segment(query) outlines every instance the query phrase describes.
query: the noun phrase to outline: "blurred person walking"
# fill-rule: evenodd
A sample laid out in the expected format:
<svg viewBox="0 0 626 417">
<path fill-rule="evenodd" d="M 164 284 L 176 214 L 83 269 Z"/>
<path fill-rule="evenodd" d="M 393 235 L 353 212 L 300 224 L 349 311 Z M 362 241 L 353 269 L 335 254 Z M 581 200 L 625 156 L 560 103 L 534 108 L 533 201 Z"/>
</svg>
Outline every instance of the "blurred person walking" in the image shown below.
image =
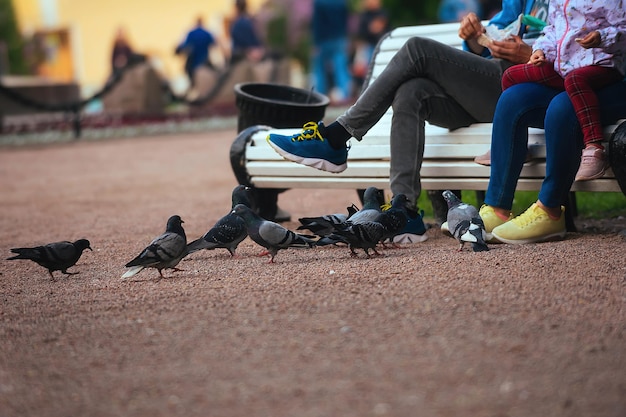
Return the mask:
<svg viewBox="0 0 626 417">
<path fill-rule="evenodd" d="M 313 41 L 313 63 L 314 87 L 317 91 L 323 94 L 329 94 L 328 75 L 332 75 L 333 82 L 337 92 L 336 100 L 340 102 L 350 99 L 351 81 L 348 59 L 348 24 L 349 12 L 347 0 L 314 0 L 311 26 Z"/>
<path fill-rule="evenodd" d="M 184 69 L 192 87 L 194 84 L 194 73 L 197 68 L 204 65 L 214 68 L 209 58 L 209 49 L 216 44 L 216 39 L 209 31 L 204 28 L 202 16 L 197 16 L 195 27 L 188 32 L 183 42 L 178 45 L 175 50 L 176 55 L 185 54 L 186 58 Z"/>
</svg>

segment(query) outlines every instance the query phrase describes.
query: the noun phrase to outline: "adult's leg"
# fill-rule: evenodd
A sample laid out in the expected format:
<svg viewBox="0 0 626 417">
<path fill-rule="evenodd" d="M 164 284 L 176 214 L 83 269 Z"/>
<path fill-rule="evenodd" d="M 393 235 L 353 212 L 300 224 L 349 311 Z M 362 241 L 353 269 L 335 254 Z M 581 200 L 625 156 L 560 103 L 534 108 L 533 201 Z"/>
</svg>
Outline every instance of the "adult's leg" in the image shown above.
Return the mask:
<svg viewBox="0 0 626 417">
<path fill-rule="evenodd" d="M 543 127 L 544 116 L 549 103 L 559 92 L 552 88 L 535 83 L 525 83 L 512 86 L 501 94 L 495 111 L 492 131 L 491 154 L 492 154 L 490 179 L 485 198 L 485 203 L 494 207 L 510 210 L 512 206 L 514 194 L 527 152 L 528 127 Z"/>
<path fill-rule="evenodd" d="M 315 46 L 312 58 L 314 83 L 314 89 L 322 94 L 327 94 L 327 69 L 326 65 L 327 49 L 328 49 L 327 42 L 324 42 L 320 44 Z"/>
<path fill-rule="evenodd" d="M 438 85 L 446 96 L 455 101 L 471 115 L 478 122 L 491 122 L 496 101 L 501 91 L 500 82 L 503 70 L 510 65 L 504 61 L 484 58 L 426 38 L 415 37 L 408 40 L 402 48 L 398 51 L 375 81 L 363 92 L 354 105 L 338 118 L 338 122 L 353 136 L 359 140 L 377 123 L 394 101 L 397 92 L 406 81 L 417 78 L 426 79 Z"/>
<path fill-rule="evenodd" d="M 333 64 L 333 73 L 335 85 L 341 92 L 344 100 L 350 97 L 351 78 L 348 69 L 347 44 L 347 39 L 339 39 L 333 42 L 333 54 L 332 58 Z"/>
<path fill-rule="evenodd" d="M 439 85 L 427 79 L 421 78 L 414 78 L 407 81 L 398 88 L 392 104 L 393 114 L 390 135 L 390 186 L 393 196 L 402 193 L 415 203 L 421 192 L 420 173 L 423 157 L 425 139 L 424 126 L 427 119 L 431 123 L 452 129 L 478 122 L 464 108 L 446 94 Z"/>
<path fill-rule="evenodd" d="M 547 207 L 557 207 L 563 204 L 572 185 L 580 163 L 581 151 L 583 144 L 583 137 L 581 128 L 577 120 L 572 102 L 566 93 L 561 93 L 552 100 L 546 112 L 545 123 L 546 151 L 546 175 L 539 194 L 539 200 Z M 608 125 L 626 117 L 626 81 L 622 81 L 597 91 L 597 95 L 600 106 L 601 124 Z"/>
</svg>

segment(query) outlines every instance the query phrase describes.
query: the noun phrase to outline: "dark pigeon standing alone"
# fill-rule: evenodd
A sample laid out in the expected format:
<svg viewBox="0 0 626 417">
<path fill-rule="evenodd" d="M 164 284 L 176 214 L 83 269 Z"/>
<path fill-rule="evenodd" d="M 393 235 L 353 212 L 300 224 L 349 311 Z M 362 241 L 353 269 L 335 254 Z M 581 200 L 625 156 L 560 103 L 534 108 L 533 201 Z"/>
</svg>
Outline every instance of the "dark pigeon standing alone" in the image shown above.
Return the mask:
<svg viewBox="0 0 626 417">
<path fill-rule="evenodd" d="M 262 218 L 251 209 L 243 204 L 237 204 L 232 212 L 241 217 L 245 221 L 249 237 L 255 242 L 266 249 L 270 257 L 269 263 L 274 263 L 274 258 L 279 250 L 294 247 L 300 248 L 311 247 L 315 246 L 315 241 L 305 236 L 295 233 L 276 223 Z"/>
<path fill-rule="evenodd" d="M 448 205 L 447 221 L 449 230 L 452 235 L 460 243 L 459 252 L 467 241 L 471 244 L 474 252 L 485 251 L 489 251 L 486 241 L 487 236 L 483 222 L 476 207 L 462 202 L 451 190 L 445 190 L 442 194 Z"/>
<path fill-rule="evenodd" d="M 250 188 L 243 185 L 239 185 L 232 191 L 232 198 L 231 211 L 217 221 L 211 229 L 203 236 L 187 245 L 188 254 L 204 249 L 210 250 L 218 248 L 223 248 L 228 250 L 231 256 L 235 256 L 235 251 L 237 247 L 247 236 L 247 229 L 244 220 L 240 217 L 232 213 L 232 209 L 238 204 L 243 204 L 248 207 L 252 207 L 249 196 Z"/>
<path fill-rule="evenodd" d="M 176 266 L 187 253 L 187 244 L 185 232 L 182 226 L 183 221 L 180 216 L 174 215 L 168 219 L 165 233 L 157 237 L 135 258 L 124 266 L 130 268 L 126 273 L 122 275 L 122 278 L 128 278 L 133 276 L 145 268 L 156 268 L 163 279 L 162 269 L 169 269 L 176 271 L 180 271 Z"/>
<path fill-rule="evenodd" d="M 71 273 L 66 270 L 75 265 L 81 256 L 84 250 L 88 249 L 93 251 L 88 240 L 84 239 L 80 239 L 74 242 L 64 241 L 51 243 L 40 246 L 28 248 L 14 248 L 10 251 L 18 255 L 7 258 L 7 260 L 24 259 L 31 260 L 35 262 L 48 270 L 50 277 L 54 280 L 53 272 L 59 270 L 64 274 L 69 275 L 75 275 L 79 272 Z"/>
</svg>

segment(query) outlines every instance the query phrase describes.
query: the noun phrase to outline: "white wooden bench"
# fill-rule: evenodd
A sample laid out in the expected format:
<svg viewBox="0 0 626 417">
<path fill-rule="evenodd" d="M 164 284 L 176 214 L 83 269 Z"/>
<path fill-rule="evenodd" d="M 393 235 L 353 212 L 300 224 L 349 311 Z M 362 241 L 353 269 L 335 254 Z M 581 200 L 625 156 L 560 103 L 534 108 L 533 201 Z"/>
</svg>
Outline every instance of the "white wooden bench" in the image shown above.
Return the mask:
<svg viewBox="0 0 626 417">
<path fill-rule="evenodd" d="M 231 149 L 231 161 L 239 181 L 261 189 L 318 188 L 332 188 L 363 189 L 371 185 L 387 190 L 389 183 L 389 165 L 390 157 L 389 136 L 392 112 L 391 108 L 382 118 L 361 141 L 351 140 L 351 148 L 348 155 L 348 168 L 340 174 L 332 174 L 284 160 L 265 142 L 269 131 L 290 134 L 298 132 L 301 128 L 287 129 L 274 129 L 264 126 L 253 127 L 241 133 Z M 482 123 L 452 131 L 432 125 L 426 124 L 426 140 L 421 175 L 422 188 L 428 190 L 454 189 L 459 190 L 486 190 L 491 168 L 476 164 L 472 158 L 487 151 L 490 146 L 492 124 Z M 461 41 L 458 35 L 458 24 L 453 23 L 396 28 L 379 43 L 366 83 L 371 83 L 379 75 L 396 52 L 410 37 L 417 36 L 428 37 L 461 49 Z M 545 174 L 545 146 L 543 130 L 531 128 L 529 132 L 529 149 L 534 161 L 525 164 L 518 185 L 518 190 L 539 190 Z M 621 191 L 613 172 L 610 168 L 603 178 L 591 181 L 573 183 L 572 191 Z M 605 128 L 607 141 L 617 125 Z"/>
</svg>

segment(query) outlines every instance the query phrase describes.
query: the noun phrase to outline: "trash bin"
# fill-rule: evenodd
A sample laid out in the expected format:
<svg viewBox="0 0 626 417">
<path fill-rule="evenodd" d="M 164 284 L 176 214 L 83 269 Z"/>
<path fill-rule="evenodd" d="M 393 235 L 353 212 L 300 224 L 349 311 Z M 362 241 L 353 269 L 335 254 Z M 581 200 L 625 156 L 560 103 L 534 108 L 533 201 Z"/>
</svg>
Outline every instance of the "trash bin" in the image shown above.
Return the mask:
<svg viewBox="0 0 626 417">
<path fill-rule="evenodd" d="M 312 121 L 318 121 L 324 118 L 326 108 L 330 101 L 328 97 L 319 93 L 289 86 L 269 83 L 239 83 L 234 86 L 237 107 L 239 111 L 238 120 L 238 130 L 239 134 L 232 145 L 230 154 L 231 164 L 235 176 L 240 184 L 251 186 L 247 180 L 248 175 L 245 169 L 245 151 L 246 145 L 255 132 L 269 128 L 300 128 L 306 123 Z M 261 216 L 269 220 L 289 220 L 288 213 L 286 218 L 277 218 L 278 208 L 277 204 L 278 196 L 285 189 L 257 189 L 252 187 L 255 209 Z"/>
<path fill-rule="evenodd" d="M 330 101 L 328 97 L 319 93 L 285 85 L 266 83 L 240 83 L 234 86 L 237 107 L 239 111 L 238 120 L 238 132 L 255 125 L 266 125 L 276 128 L 302 127 L 306 123 L 312 121 L 318 121 L 324 118 L 326 108 Z"/>
</svg>

